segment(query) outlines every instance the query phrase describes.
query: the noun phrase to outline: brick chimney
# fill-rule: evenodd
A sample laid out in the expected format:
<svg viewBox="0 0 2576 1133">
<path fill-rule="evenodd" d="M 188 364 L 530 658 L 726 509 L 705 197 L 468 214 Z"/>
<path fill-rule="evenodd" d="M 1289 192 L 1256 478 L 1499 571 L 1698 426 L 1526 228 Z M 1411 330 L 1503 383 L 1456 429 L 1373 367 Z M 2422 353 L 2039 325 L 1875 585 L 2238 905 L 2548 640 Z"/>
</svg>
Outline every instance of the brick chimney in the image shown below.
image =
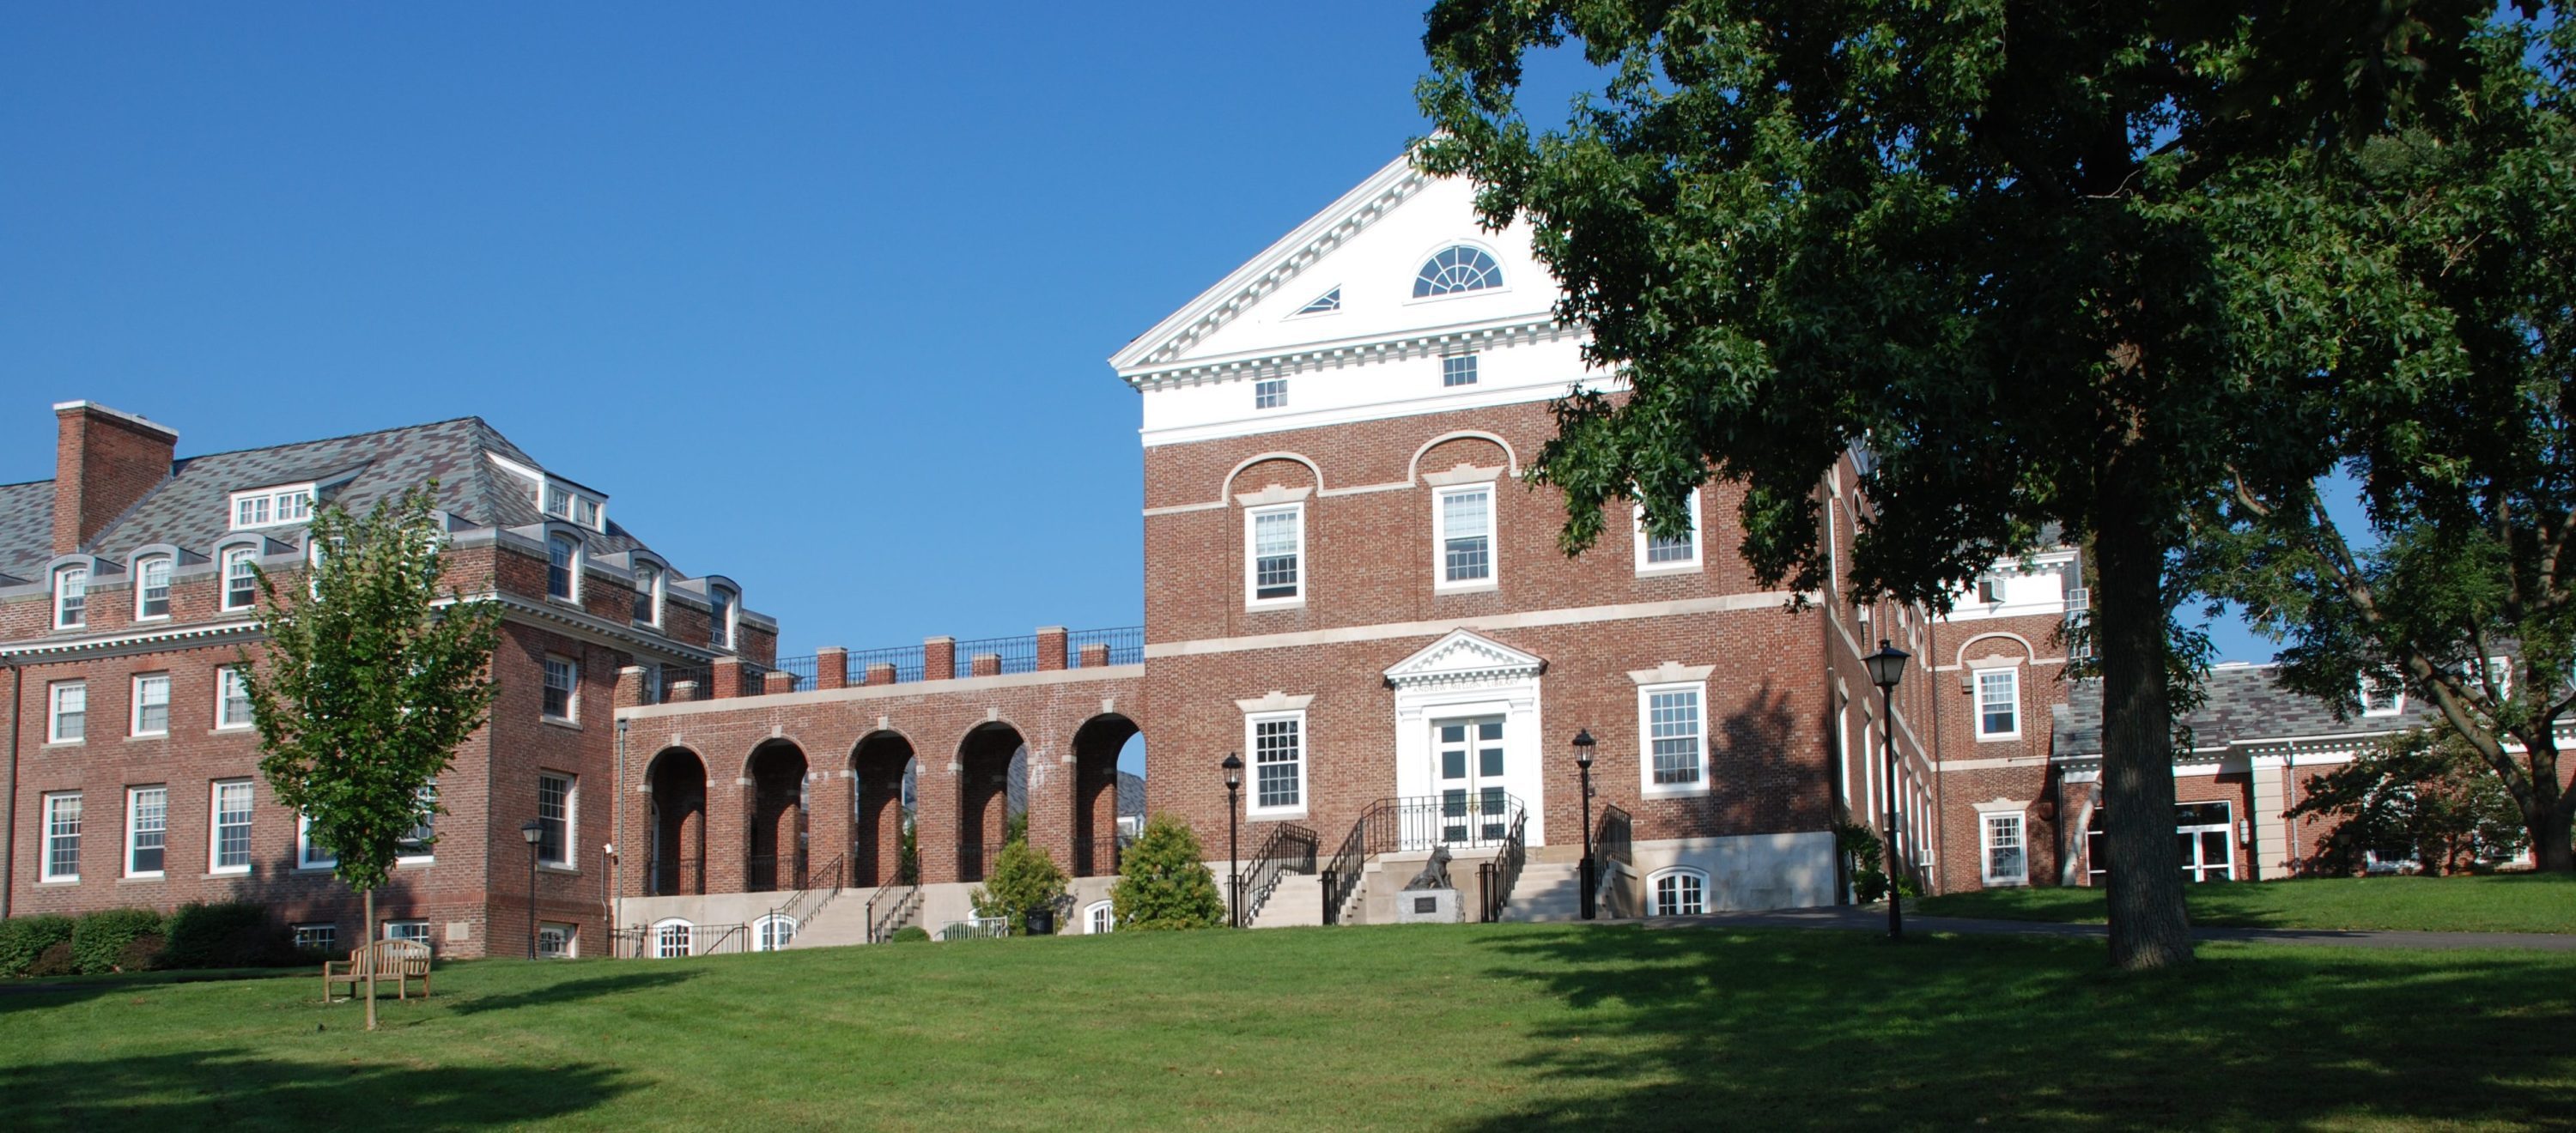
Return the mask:
<svg viewBox="0 0 2576 1133">
<path fill-rule="evenodd" d="M 52 536 L 53 554 L 76 553 L 171 473 L 177 432 L 147 419 L 85 401 L 57 403 L 58 440 Z"/>
</svg>

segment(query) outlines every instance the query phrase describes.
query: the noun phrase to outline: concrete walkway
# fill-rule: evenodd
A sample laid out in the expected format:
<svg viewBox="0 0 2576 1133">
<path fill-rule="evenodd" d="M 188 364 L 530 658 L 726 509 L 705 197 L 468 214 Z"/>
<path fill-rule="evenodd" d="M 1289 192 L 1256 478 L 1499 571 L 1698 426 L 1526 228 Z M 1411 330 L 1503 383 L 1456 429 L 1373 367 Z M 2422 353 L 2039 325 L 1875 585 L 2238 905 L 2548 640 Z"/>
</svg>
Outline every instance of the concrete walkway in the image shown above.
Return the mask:
<svg viewBox="0 0 2576 1133">
<path fill-rule="evenodd" d="M 2206 941 L 2244 941 L 2386 949 L 2473 950 L 2501 949 L 2576 952 L 2576 935 L 2565 934 L 2279 929 L 2224 927 L 2194 927 L 2194 939 Z M 1728 912 L 1696 917 L 1648 918 L 1641 923 L 1658 928 L 1786 928 L 1831 929 L 1885 933 L 1885 906 L 1833 906 L 1758 912 Z M 2108 933 L 2105 925 L 1917 916 L 1908 913 L 1903 919 L 1906 932 L 2101 938 Z"/>
</svg>

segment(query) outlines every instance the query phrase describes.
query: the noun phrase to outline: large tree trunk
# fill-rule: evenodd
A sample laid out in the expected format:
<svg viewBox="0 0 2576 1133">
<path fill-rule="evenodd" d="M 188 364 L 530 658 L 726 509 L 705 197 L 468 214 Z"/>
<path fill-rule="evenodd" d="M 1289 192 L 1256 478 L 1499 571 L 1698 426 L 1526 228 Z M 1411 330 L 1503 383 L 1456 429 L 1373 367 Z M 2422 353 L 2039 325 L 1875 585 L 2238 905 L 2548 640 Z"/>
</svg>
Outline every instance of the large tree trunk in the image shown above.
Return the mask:
<svg viewBox="0 0 2576 1133">
<path fill-rule="evenodd" d="M 2123 492 L 2121 485 L 2154 483 L 2152 473 L 2116 456 L 2106 467 L 2104 495 L 2108 501 L 2095 525 L 2094 558 L 2098 580 L 2092 617 L 2103 692 L 2103 823 L 2110 855 L 2107 883 L 2110 955 L 2114 966 L 2132 970 L 2165 968 L 2190 962 L 2192 951 L 2176 846 L 2170 710 L 2166 684 L 2166 614 L 2161 582 L 2165 552 L 2140 493 Z"/>
<path fill-rule="evenodd" d="M 2576 829 L 2576 796 L 2560 789 L 2555 748 L 2533 747 L 2528 751 L 2533 790 L 2523 805 L 2529 835 L 2532 839 L 2535 863 L 2541 872 L 2576 873 L 2576 847 L 2571 847 L 2571 831 Z"/>
</svg>

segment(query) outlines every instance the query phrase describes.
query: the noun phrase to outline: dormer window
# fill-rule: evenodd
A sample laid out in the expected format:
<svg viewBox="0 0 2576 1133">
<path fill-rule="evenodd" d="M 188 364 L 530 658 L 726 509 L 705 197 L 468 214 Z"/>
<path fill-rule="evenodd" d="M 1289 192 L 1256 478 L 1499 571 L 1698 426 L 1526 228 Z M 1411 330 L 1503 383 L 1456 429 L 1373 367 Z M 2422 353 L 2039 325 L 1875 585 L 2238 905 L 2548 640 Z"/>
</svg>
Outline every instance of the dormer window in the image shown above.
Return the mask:
<svg viewBox="0 0 2576 1133">
<path fill-rule="evenodd" d="M 80 628 L 85 624 L 86 586 L 89 574 L 87 566 L 69 566 L 56 571 L 54 591 L 54 627 L 58 629 Z"/>
<path fill-rule="evenodd" d="M 732 590 L 719 586 L 709 588 L 711 607 L 710 623 L 711 643 L 718 648 L 733 648 L 735 644 L 735 620 L 737 597 Z"/>
<path fill-rule="evenodd" d="M 663 574 L 660 568 L 648 564 L 635 567 L 635 585 L 633 621 L 650 626 L 660 626 L 662 622 Z"/>
<path fill-rule="evenodd" d="M 2359 688 L 2359 699 L 2362 715 L 2366 717 L 2385 717 L 2401 715 L 2404 711 L 2405 699 L 2403 685 L 2396 680 L 2381 674 L 2364 675 Z"/>
<path fill-rule="evenodd" d="M 233 530 L 241 530 L 305 522 L 310 518 L 314 495 L 313 484 L 300 484 L 233 493 L 229 498 Z"/>
<path fill-rule="evenodd" d="M 149 620 L 167 618 L 170 614 L 170 590 L 173 562 L 171 556 L 158 555 L 140 558 L 135 565 L 137 599 L 136 620 Z"/>
<path fill-rule="evenodd" d="M 222 609 L 228 611 L 251 608 L 255 601 L 257 587 L 255 558 L 256 550 L 250 547 L 235 547 L 226 550 L 222 557 L 223 596 Z"/>
<path fill-rule="evenodd" d="M 547 593 L 550 597 L 577 601 L 580 551 L 578 540 L 571 535 L 558 533 L 551 536 L 548 541 Z"/>
<path fill-rule="evenodd" d="M 1427 298 L 1500 287 L 1504 281 L 1499 267 L 1490 255 L 1482 250 L 1468 245 L 1454 245 L 1438 252 L 1419 269 L 1412 291 L 1413 298 Z"/>
<path fill-rule="evenodd" d="M 594 529 L 600 529 L 602 501 L 549 481 L 543 488 L 543 510 L 549 515 L 566 520 Z"/>
</svg>

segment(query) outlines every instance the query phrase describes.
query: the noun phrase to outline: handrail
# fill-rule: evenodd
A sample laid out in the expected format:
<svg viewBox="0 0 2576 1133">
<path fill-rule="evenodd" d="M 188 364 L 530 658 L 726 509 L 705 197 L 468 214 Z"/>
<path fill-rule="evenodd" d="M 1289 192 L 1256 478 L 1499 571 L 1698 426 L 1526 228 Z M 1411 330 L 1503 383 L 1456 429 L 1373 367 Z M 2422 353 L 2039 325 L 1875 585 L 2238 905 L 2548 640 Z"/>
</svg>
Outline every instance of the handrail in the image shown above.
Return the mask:
<svg viewBox="0 0 2576 1133">
<path fill-rule="evenodd" d="M 880 888 L 871 896 L 862 914 L 867 926 L 866 943 L 883 943 L 909 919 L 921 896 L 921 884 L 916 881 Z M 882 902 L 886 912 L 881 917 L 878 911 Z"/>
<path fill-rule="evenodd" d="M 846 853 L 832 859 L 819 869 L 808 873 L 808 879 L 827 876 L 831 879 L 828 886 L 813 885 L 796 891 L 786 902 L 771 909 L 770 917 L 788 917 L 801 926 L 805 918 L 817 913 L 843 890 Z M 804 909 L 804 904 L 818 893 L 823 894 L 822 899 L 809 910 Z"/>
<path fill-rule="evenodd" d="M 1389 807 L 1393 800 L 1379 800 L 1364 809 L 1341 845 L 1320 871 L 1324 925 L 1339 924 L 1342 909 L 1359 884 L 1371 842 L 1369 832 L 1381 821 L 1379 812 Z"/>
<path fill-rule="evenodd" d="M 1242 908 L 1236 922 L 1242 927 L 1250 927 L 1259 910 L 1287 872 L 1310 873 L 1315 870 L 1318 836 L 1313 830 L 1293 823 L 1279 823 L 1240 880 Z"/>
<path fill-rule="evenodd" d="M 1342 910 L 1361 884 L 1367 859 L 1383 853 L 1430 849 L 1439 846 L 1474 848 L 1503 845 L 1528 809 L 1516 798 L 1505 794 L 1502 812 L 1487 812 L 1479 795 L 1459 797 L 1419 796 L 1379 799 L 1363 810 L 1339 849 L 1326 863 L 1322 873 L 1325 925 L 1340 923 Z"/>
<path fill-rule="evenodd" d="M 1480 863 L 1479 873 L 1482 884 L 1482 921 L 1489 923 L 1499 920 L 1526 862 L 1526 811 L 1514 816 L 1509 832 L 1500 849 L 1491 861 Z"/>
<path fill-rule="evenodd" d="M 1633 869 L 1633 818 L 1629 813 L 1615 804 L 1604 806 L 1597 825 L 1594 845 L 1597 858 L 1618 862 Z"/>
</svg>

